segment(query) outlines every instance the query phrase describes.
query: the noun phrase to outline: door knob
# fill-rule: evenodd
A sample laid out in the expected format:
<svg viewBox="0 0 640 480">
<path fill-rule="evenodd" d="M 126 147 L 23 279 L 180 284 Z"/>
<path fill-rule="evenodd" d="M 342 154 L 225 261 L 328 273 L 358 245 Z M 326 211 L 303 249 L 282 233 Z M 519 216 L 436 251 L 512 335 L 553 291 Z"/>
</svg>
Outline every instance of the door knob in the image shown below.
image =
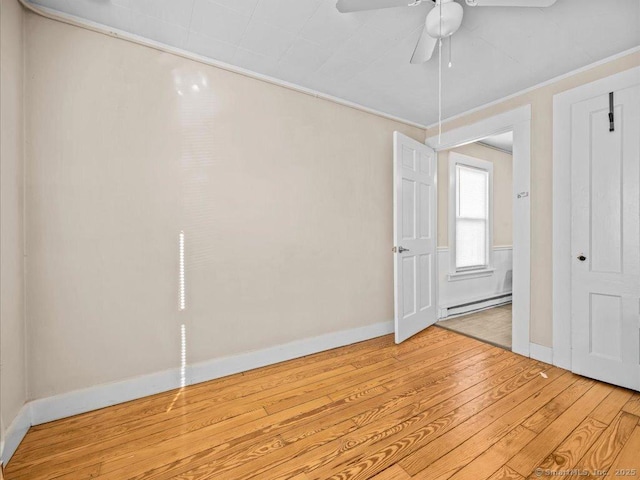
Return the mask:
<svg viewBox="0 0 640 480">
<path fill-rule="evenodd" d="M 582 254 L 577 257 L 577 258 L 579 261 L 584 262 L 586 259 L 586 257 Z"/>
<path fill-rule="evenodd" d="M 404 248 L 401 246 L 399 247 L 398 248 L 398 253 L 401 253 L 411 251 L 408 249 Z"/>
</svg>

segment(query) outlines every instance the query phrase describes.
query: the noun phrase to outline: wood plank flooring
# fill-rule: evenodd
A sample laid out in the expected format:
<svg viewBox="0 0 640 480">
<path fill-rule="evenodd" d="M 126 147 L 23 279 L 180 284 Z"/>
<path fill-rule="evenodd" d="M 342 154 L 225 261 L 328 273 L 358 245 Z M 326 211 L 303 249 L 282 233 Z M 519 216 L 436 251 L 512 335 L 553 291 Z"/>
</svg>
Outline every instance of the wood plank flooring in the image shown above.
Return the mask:
<svg viewBox="0 0 640 480">
<path fill-rule="evenodd" d="M 508 349 L 512 349 L 512 303 L 452 318 L 439 321 L 438 325 L 444 328 L 470 336 Z"/>
<path fill-rule="evenodd" d="M 582 377 L 437 327 L 432 327 L 398 346 L 391 335 L 95 411 L 31 428 L 4 472 L 7 480 L 45 479 L 102 480 L 146 479 L 301 480 L 517 479 L 538 478 L 535 470 L 558 472 L 576 469 L 589 471 L 597 478 L 640 478 L 640 394 Z"/>
</svg>

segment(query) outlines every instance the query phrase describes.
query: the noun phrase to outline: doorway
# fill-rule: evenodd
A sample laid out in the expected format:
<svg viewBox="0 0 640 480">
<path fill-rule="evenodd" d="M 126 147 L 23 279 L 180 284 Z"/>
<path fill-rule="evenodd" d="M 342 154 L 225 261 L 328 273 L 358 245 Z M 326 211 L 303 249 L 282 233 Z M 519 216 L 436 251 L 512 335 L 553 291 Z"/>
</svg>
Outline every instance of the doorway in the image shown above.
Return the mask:
<svg viewBox="0 0 640 480">
<path fill-rule="evenodd" d="M 508 350 L 512 349 L 512 310 L 513 240 L 513 132 L 509 131 L 457 147 L 440 151 L 438 155 L 438 271 L 439 293 L 438 325 Z"/>
<path fill-rule="evenodd" d="M 530 134 L 531 112 L 530 104 L 517 109 L 484 119 L 476 123 L 448 131 L 442 134 L 427 138 L 426 144 L 438 152 L 439 156 L 446 151 L 467 145 L 508 132 L 512 132 L 512 185 L 510 194 L 512 202 L 512 217 L 511 289 L 511 297 L 488 299 L 489 304 L 480 305 L 479 309 L 498 306 L 503 301 L 505 308 L 511 301 L 511 351 L 529 357 L 530 353 L 529 333 L 530 315 L 530 201 L 529 197 L 530 177 Z M 490 268 L 486 268 L 483 272 L 474 272 L 482 275 L 491 276 Z M 438 255 L 438 270 L 443 271 L 440 255 Z M 448 306 L 438 304 L 439 311 Z M 455 315 L 457 310 L 453 309 L 450 314 Z M 438 293 L 438 301 L 442 297 Z M 440 281 L 437 286 L 441 288 Z"/>
</svg>

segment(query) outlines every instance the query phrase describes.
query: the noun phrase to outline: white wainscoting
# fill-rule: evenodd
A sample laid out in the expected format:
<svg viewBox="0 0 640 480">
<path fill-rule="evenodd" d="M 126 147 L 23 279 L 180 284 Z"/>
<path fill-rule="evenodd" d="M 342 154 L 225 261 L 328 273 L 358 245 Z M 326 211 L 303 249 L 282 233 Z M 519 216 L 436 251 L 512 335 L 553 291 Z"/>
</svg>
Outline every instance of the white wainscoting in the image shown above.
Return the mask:
<svg viewBox="0 0 640 480">
<path fill-rule="evenodd" d="M 449 249 L 445 247 L 438 247 L 438 277 L 439 299 L 439 318 L 445 318 L 449 308 L 470 303 L 474 303 L 504 295 L 510 295 L 512 291 L 512 271 L 513 259 L 511 246 L 495 246 L 493 250 L 494 271 L 490 274 L 479 277 L 449 280 Z M 469 310 L 490 306 L 491 302 L 485 304 L 479 304 L 475 306 L 470 306 Z M 494 304 L 503 303 L 509 300 L 509 297 L 493 302 Z"/>
</svg>

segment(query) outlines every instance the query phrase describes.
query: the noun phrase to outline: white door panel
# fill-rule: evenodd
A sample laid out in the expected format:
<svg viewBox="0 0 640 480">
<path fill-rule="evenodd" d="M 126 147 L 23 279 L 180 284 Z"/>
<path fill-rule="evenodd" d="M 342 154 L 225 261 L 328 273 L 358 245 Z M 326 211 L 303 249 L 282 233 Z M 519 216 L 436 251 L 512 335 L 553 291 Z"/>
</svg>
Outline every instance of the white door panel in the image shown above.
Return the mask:
<svg viewBox="0 0 640 480">
<path fill-rule="evenodd" d="M 640 103 L 640 85 L 614 92 L 614 106 L 615 131 L 609 132 L 609 96 L 605 94 L 574 104 L 571 115 L 572 229 L 571 242 L 573 255 L 571 295 L 572 309 L 572 368 L 574 372 L 633 389 L 640 390 Z"/>
<path fill-rule="evenodd" d="M 396 132 L 394 136 L 394 231 L 395 257 L 394 261 L 395 293 L 395 340 L 399 343 L 436 322 L 436 308 L 434 303 L 436 283 L 435 260 L 436 244 L 435 235 L 436 203 L 435 152 L 427 146 Z"/>
</svg>

